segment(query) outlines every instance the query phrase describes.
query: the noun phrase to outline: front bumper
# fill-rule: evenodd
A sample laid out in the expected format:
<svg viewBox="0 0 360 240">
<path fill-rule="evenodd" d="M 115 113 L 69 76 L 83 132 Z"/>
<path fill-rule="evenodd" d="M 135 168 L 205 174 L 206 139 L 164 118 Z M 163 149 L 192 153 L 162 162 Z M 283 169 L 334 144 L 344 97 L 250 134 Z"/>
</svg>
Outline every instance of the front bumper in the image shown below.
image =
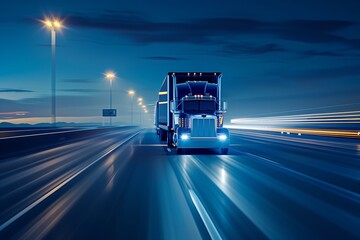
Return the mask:
<svg viewBox="0 0 360 240">
<path fill-rule="evenodd" d="M 192 137 L 188 137 L 190 138 L 184 140 L 180 138 L 178 139 L 177 146 L 179 148 L 228 148 L 230 143 L 229 137 L 228 139 L 222 140 L 217 137 Z"/>
</svg>

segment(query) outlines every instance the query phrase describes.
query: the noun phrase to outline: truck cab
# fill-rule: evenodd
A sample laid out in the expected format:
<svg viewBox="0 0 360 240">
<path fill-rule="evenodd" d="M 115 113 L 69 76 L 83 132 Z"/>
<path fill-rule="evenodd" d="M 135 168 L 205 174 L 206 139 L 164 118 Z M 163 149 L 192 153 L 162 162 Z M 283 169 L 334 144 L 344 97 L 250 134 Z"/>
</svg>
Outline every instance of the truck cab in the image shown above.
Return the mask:
<svg viewBox="0 0 360 240">
<path fill-rule="evenodd" d="M 168 148 L 176 148 L 177 152 L 181 153 L 183 149 L 192 148 L 219 148 L 222 154 L 227 154 L 230 140 L 229 131 L 223 127 L 223 120 L 226 109 L 226 103 L 221 101 L 221 73 L 216 72 L 214 73 L 169 73 L 165 79 L 159 94 L 159 100 L 157 101 L 155 115 L 157 131 L 162 140 L 167 140 Z"/>
</svg>

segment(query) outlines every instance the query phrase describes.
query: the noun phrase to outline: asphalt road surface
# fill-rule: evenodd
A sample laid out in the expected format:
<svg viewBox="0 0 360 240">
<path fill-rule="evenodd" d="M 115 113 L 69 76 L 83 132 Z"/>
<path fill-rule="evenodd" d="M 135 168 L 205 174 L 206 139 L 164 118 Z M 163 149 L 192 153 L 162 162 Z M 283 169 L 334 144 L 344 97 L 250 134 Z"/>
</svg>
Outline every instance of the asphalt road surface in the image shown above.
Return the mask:
<svg viewBox="0 0 360 240">
<path fill-rule="evenodd" d="M 231 134 L 231 147 L 228 155 L 219 155 L 217 150 L 188 150 L 181 155 L 168 151 L 164 143 L 159 141 L 153 129 L 119 128 L 57 146 L 0 160 L 0 239 L 211 239 L 360 239 L 360 227 L 360 141 L 355 139 L 302 136 L 288 134 L 233 130 Z"/>
</svg>

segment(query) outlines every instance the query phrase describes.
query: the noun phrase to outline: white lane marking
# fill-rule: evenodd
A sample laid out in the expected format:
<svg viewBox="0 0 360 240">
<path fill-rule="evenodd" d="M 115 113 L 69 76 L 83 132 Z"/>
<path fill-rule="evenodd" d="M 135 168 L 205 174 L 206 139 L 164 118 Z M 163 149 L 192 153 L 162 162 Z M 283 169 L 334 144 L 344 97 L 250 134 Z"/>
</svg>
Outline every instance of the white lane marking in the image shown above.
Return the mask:
<svg viewBox="0 0 360 240">
<path fill-rule="evenodd" d="M 269 162 L 276 165 L 281 166 L 281 164 L 279 163 L 264 157 L 263 157 L 253 154 L 247 152 L 243 152 L 244 154 L 250 157 L 259 159 L 265 161 Z"/>
<path fill-rule="evenodd" d="M 210 235 L 213 240 L 222 239 L 216 228 L 208 214 L 201 202 L 193 190 L 189 189 L 188 188 L 189 193 L 194 204 L 196 208 Z"/>
<path fill-rule="evenodd" d="M 0 232 L 32 209 L 38 205 L 53 194 L 71 181 L 89 168 L 96 163 L 130 140 L 140 133 L 142 131 L 139 131 L 122 141 L 103 154 L 91 163 L 70 177 L 57 186 L 34 202 L 22 210 L 2 224 L 0 226 Z"/>
</svg>

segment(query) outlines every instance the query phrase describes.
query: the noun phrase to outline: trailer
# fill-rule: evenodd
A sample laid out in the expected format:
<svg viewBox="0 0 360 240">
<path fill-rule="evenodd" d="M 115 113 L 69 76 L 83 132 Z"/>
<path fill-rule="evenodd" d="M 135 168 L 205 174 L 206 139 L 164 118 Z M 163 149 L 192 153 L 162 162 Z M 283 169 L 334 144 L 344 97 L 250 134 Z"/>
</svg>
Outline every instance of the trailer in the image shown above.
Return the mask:
<svg viewBox="0 0 360 240">
<path fill-rule="evenodd" d="M 222 74 L 219 72 L 169 72 L 166 76 L 161 86 L 155 108 L 154 124 L 156 128 L 156 131 L 162 141 L 167 141 L 168 148 L 175 148 L 177 153 L 181 153 L 183 149 L 194 148 L 218 148 L 222 154 L 227 154 L 230 141 L 229 130 L 223 127 L 224 114 L 228 108 L 226 102 L 222 101 L 221 88 L 221 82 Z"/>
</svg>

